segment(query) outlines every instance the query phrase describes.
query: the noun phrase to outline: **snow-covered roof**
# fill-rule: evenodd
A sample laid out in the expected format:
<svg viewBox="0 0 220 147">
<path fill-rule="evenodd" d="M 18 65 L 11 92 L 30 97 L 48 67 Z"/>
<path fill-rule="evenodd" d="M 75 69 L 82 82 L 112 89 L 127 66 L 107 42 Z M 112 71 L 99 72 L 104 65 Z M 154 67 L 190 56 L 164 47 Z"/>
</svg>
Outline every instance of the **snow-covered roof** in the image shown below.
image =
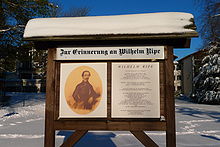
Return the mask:
<svg viewBox="0 0 220 147">
<path fill-rule="evenodd" d="M 190 54 L 185 56 L 186 57 L 182 57 L 182 58 L 177 61 L 180 62 L 181 62 L 189 57 L 199 55 L 202 53 L 204 53 L 208 51 L 208 50 L 206 47 L 205 49 L 199 50 L 194 52 Z"/>
<path fill-rule="evenodd" d="M 78 36 L 111 35 L 144 35 L 167 34 L 180 34 L 184 35 L 188 34 L 187 38 L 188 37 L 193 37 L 197 36 L 197 32 L 192 28 L 196 26 L 193 23 L 193 15 L 189 13 L 171 12 L 165 12 L 161 13 L 152 13 L 140 14 L 126 15 L 104 16 L 99 16 L 77 17 L 53 18 L 40 18 L 32 19 L 27 23 L 24 34 L 24 38 L 29 39 L 38 38 L 59 37 Z"/>
</svg>

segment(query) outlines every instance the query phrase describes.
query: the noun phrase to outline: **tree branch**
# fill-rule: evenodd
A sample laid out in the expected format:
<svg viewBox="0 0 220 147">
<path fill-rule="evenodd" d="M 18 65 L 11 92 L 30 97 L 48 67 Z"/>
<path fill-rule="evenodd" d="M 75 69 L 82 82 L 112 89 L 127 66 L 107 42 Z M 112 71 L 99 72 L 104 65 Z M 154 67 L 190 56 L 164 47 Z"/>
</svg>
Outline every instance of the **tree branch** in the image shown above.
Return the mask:
<svg viewBox="0 0 220 147">
<path fill-rule="evenodd" d="M 25 28 L 25 25 L 17 25 L 15 26 L 11 26 L 6 29 L 0 29 L 0 33 L 3 33 L 11 30 L 15 30 L 21 28 Z"/>
</svg>

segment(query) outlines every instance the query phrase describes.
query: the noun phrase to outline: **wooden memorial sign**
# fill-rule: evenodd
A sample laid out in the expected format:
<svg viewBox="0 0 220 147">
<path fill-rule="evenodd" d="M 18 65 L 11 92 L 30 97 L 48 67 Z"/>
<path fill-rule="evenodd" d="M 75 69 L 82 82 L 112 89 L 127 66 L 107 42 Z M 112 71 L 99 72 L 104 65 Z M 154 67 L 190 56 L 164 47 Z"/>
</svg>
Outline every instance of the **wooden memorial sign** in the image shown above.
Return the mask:
<svg viewBox="0 0 220 147">
<path fill-rule="evenodd" d="M 141 14 L 143 15 L 118 16 L 60 19 L 48 19 L 31 21 L 26 28 L 24 37 L 28 40 L 34 40 L 37 48 L 43 48 L 48 49 L 47 78 L 46 103 L 45 130 L 45 147 L 51 147 L 55 146 L 55 130 L 76 130 L 61 146 L 68 147 L 73 145 L 90 130 L 129 131 L 145 146 L 154 147 L 159 146 L 143 131 L 166 131 L 166 146 L 171 147 L 176 147 L 175 121 L 174 88 L 173 83 L 174 79 L 173 68 L 173 47 L 189 47 L 191 37 L 196 37 L 197 33 L 191 29 L 180 29 L 170 33 L 163 33 L 171 26 L 162 26 L 162 32 L 156 30 L 149 33 L 148 26 L 144 26 L 146 18 L 155 18 L 148 14 Z M 181 21 L 185 22 L 193 16 L 185 13 L 159 13 L 153 15 L 172 20 L 175 18 L 174 22 Z M 63 21 L 77 22 L 77 29 L 83 29 L 79 32 L 71 30 L 76 28 L 75 23 L 72 24 L 72 29 L 68 28 L 69 32 L 65 32 L 66 27 L 60 34 L 49 30 L 57 29 L 62 30 L 58 24 Z M 108 24 L 118 24 L 119 20 L 132 23 L 130 25 L 121 23 L 120 27 L 124 29 L 119 31 L 116 25 L 112 29 Z M 40 28 L 45 20 L 47 22 L 46 26 L 36 32 L 32 29 Z M 79 24 L 88 22 L 88 27 L 86 31 L 82 28 L 84 27 Z M 132 25 L 134 18 L 139 21 Z M 185 18 L 177 20 L 177 16 Z M 101 25 L 99 29 L 94 24 Z M 132 31 L 139 28 L 136 32 Z M 169 24 L 173 26 L 176 24 Z M 46 32 L 48 26 L 48 32 Z"/>
</svg>

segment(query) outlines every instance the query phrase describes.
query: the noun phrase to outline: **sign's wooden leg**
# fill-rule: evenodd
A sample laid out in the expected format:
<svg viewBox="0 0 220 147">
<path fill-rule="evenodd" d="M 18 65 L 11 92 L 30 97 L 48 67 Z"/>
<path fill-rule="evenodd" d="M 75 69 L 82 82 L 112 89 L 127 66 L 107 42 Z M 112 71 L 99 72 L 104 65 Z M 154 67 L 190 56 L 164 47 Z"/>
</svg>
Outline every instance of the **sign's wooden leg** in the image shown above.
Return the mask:
<svg viewBox="0 0 220 147">
<path fill-rule="evenodd" d="M 46 126 L 45 133 L 44 143 L 44 147 L 55 147 L 55 131 L 52 126 L 50 127 Z"/>
<path fill-rule="evenodd" d="M 62 145 L 59 147 L 71 147 L 77 143 L 88 131 L 89 130 L 76 130 Z"/>
<path fill-rule="evenodd" d="M 167 120 L 166 127 L 166 146 L 169 147 L 176 147 L 176 137 L 175 120 L 175 109 L 174 92 L 174 71 L 173 66 L 174 68 L 173 61 L 173 48 L 171 47 L 169 47 L 168 50 L 167 60 L 165 60 L 166 72 L 165 70 L 166 82 L 166 122 Z"/>
<path fill-rule="evenodd" d="M 145 131 L 130 131 L 144 146 L 149 147 L 159 147 L 148 135 L 143 132 Z"/>
<path fill-rule="evenodd" d="M 48 57 L 47 70 L 46 93 L 46 97 L 45 122 L 45 131 L 44 146 L 47 147 L 54 147 L 55 145 L 55 137 L 54 120 L 54 107 L 55 89 L 55 83 L 54 74 L 53 74 L 55 71 L 55 63 L 54 61 L 55 49 L 49 49 L 48 52 Z"/>
</svg>

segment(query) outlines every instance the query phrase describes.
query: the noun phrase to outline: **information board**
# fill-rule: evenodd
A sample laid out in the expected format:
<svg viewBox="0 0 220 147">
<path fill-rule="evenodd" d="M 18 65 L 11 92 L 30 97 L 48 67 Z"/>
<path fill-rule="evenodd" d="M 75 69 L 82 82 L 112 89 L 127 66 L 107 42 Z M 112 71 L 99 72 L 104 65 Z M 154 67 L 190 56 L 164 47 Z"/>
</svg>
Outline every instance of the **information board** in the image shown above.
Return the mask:
<svg viewBox="0 0 220 147">
<path fill-rule="evenodd" d="M 124 63 L 118 62 L 120 63 L 112 63 L 112 101 L 111 110 L 112 118 L 160 118 L 160 93 L 159 70 L 159 62 L 130 62 Z"/>
</svg>

